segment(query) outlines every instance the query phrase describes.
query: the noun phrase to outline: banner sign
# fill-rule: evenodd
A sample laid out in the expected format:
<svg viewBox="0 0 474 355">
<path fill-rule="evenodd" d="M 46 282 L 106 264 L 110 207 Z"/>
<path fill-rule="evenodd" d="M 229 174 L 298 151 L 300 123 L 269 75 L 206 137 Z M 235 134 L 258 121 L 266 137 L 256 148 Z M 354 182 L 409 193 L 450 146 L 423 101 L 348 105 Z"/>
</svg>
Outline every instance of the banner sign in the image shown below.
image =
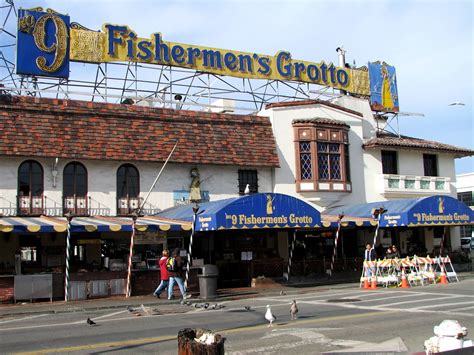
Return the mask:
<svg viewBox="0 0 474 355">
<path fill-rule="evenodd" d="M 280 51 L 273 56 L 269 55 L 199 46 L 165 41 L 161 33 L 153 33 L 147 38 L 138 37 L 137 33 L 127 26 L 123 25 L 104 24 L 101 31 L 90 30 L 76 23 L 70 23 L 69 16 L 59 14 L 49 8 L 45 13 L 41 7 L 29 10 L 20 9 L 18 19 L 17 74 L 48 76 L 52 77 L 69 78 L 69 61 L 94 63 L 121 62 L 135 62 L 182 67 L 204 72 L 241 78 L 292 81 L 316 84 L 336 88 L 356 95 L 371 96 L 372 77 L 369 84 L 369 71 L 365 68 L 357 69 L 337 67 L 331 63 L 320 62 L 316 63 L 293 59 L 289 51 Z M 383 83 L 382 88 L 374 84 L 375 92 L 384 92 L 396 93 L 396 82 L 392 79 L 389 86 L 384 86 L 384 79 L 377 78 L 373 83 Z M 398 108 L 398 98 L 386 102 L 373 98 L 380 110 L 387 109 L 384 105 L 387 102 L 388 108 Z M 394 68 L 386 66 L 386 71 L 374 72 L 378 77 L 386 72 L 394 78 Z"/>
<path fill-rule="evenodd" d="M 378 111 L 398 112 L 399 108 L 397 86 L 395 68 L 384 63 L 375 62 L 377 63 L 369 63 L 368 67 L 370 80 L 370 103 L 373 110 Z"/>
<path fill-rule="evenodd" d="M 319 211 L 307 203 L 294 197 L 286 195 L 274 193 L 259 193 L 232 199 L 201 204 L 202 214 L 198 215 L 196 221 L 196 230 L 248 229 L 283 228 L 316 228 L 320 226 L 321 220 Z"/>
</svg>

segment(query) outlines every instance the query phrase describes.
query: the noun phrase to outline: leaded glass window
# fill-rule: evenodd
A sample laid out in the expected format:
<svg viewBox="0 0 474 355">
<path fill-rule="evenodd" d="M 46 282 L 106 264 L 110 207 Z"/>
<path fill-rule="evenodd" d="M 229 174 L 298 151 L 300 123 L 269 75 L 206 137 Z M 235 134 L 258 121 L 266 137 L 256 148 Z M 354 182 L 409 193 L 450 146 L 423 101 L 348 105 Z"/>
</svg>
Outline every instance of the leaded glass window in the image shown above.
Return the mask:
<svg viewBox="0 0 474 355">
<path fill-rule="evenodd" d="M 312 167 L 311 146 L 310 142 L 305 141 L 301 141 L 303 142 L 300 142 L 300 162 L 301 180 L 308 180 L 312 179 Z"/>
</svg>

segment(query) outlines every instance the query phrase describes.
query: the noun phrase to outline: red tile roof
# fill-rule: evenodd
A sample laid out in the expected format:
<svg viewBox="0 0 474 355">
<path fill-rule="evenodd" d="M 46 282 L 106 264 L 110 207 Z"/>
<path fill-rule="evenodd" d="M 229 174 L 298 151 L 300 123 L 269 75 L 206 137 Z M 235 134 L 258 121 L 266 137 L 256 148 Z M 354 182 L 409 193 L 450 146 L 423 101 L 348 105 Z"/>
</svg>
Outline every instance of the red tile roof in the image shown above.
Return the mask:
<svg viewBox="0 0 474 355">
<path fill-rule="evenodd" d="M 365 148 L 392 147 L 413 150 L 418 150 L 439 152 L 452 153 L 459 157 L 471 156 L 474 155 L 474 150 L 469 149 L 432 141 L 405 136 L 399 136 L 388 132 L 383 133 L 379 132 L 375 138 L 370 139 L 363 144 L 364 149 Z"/>
<path fill-rule="evenodd" d="M 27 97 L 13 97 L 13 103 L 0 103 L 0 155 L 9 156 L 42 157 L 53 157 L 83 159 L 164 162 L 178 138 L 179 143 L 170 162 L 200 164 L 219 164 L 224 165 L 277 167 L 279 164 L 275 141 L 269 118 L 250 115 L 237 115 L 155 108 L 130 105 L 109 104 L 70 100 L 63 100 Z"/>
<path fill-rule="evenodd" d="M 299 106 L 312 105 L 323 105 L 329 107 L 359 116 L 359 117 L 363 117 L 363 114 L 357 111 L 352 110 L 338 105 L 330 102 L 316 99 L 310 99 L 306 100 L 296 101 L 284 102 L 280 102 L 267 104 L 265 107 L 267 110 L 272 108 L 289 107 Z"/>
<path fill-rule="evenodd" d="M 303 124 L 312 123 L 316 125 L 320 124 L 338 126 L 347 127 L 351 127 L 349 126 L 344 122 L 332 119 L 321 117 L 314 117 L 316 118 L 304 119 L 296 119 L 292 121 L 292 125 L 299 124 Z"/>
</svg>

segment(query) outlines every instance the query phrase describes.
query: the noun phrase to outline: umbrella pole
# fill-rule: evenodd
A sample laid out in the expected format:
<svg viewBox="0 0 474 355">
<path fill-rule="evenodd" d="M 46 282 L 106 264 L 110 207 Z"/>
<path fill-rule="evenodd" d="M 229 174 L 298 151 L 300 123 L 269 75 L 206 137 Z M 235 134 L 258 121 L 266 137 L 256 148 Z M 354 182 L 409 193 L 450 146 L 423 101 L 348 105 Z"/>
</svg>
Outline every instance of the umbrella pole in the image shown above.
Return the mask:
<svg viewBox="0 0 474 355">
<path fill-rule="evenodd" d="M 65 302 L 69 301 L 68 300 L 69 280 L 69 274 L 70 264 L 69 266 L 70 260 L 70 237 L 71 221 L 72 217 L 67 217 L 68 221 L 67 227 L 66 248 L 66 259 L 65 280 Z"/>
<path fill-rule="evenodd" d="M 335 258 L 336 258 L 338 241 L 341 227 L 341 222 L 344 215 L 339 215 L 338 220 L 338 225 L 335 238 L 334 248 L 332 257 L 330 269 L 331 273 L 330 277 L 331 276 L 332 276 L 334 268 Z"/>
<path fill-rule="evenodd" d="M 185 277 L 185 281 L 184 286 L 186 293 L 188 288 L 189 272 L 191 264 L 192 252 L 193 237 L 195 232 L 195 228 L 197 209 L 193 214 L 192 230 L 191 233 L 189 246 L 188 251 L 187 263 Z"/>
<path fill-rule="evenodd" d="M 291 269 L 292 259 L 293 254 L 295 246 L 296 236 L 296 230 L 294 230 L 293 235 L 293 239 L 291 244 L 290 255 L 288 261 L 287 279 L 287 281 L 289 281 Z"/>
<path fill-rule="evenodd" d="M 132 233 L 130 242 L 130 246 L 128 264 L 127 280 L 126 287 L 126 296 L 127 298 L 131 296 L 131 278 L 132 260 L 134 243 L 134 239 L 136 228 L 136 221 L 137 217 L 133 215 L 132 229 Z"/>
</svg>

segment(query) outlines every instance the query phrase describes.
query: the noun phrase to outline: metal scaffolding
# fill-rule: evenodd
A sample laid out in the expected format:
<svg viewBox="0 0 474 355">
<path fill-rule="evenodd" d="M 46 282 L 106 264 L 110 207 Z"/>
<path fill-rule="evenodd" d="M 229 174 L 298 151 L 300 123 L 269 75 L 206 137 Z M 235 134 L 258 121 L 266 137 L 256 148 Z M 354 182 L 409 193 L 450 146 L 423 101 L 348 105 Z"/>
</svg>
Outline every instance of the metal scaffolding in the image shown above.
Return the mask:
<svg viewBox="0 0 474 355">
<path fill-rule="evenodd" d="M 145 106 L 242 113 L 261 111 L 268 103 L 312 99 L 328 100 L 340 94 L 339 90 L 314 84 L 286 81 L 236 78 L 165 65 L 154 65 L 131 62 L 91 64 L 70 62 L 70 79 L 59 79 L 37 76 L 19 75 L 15 73 L 16 30 L 17 12 L 13 0 L 4 0 L 0 6 L 2 26 L 0 34 L 0 83 L 5 90 L 17 95 L 22 95 L 84 100 L 89 101 L 119 103 L 127 99 L 136 104 Z"/>
</svg>

